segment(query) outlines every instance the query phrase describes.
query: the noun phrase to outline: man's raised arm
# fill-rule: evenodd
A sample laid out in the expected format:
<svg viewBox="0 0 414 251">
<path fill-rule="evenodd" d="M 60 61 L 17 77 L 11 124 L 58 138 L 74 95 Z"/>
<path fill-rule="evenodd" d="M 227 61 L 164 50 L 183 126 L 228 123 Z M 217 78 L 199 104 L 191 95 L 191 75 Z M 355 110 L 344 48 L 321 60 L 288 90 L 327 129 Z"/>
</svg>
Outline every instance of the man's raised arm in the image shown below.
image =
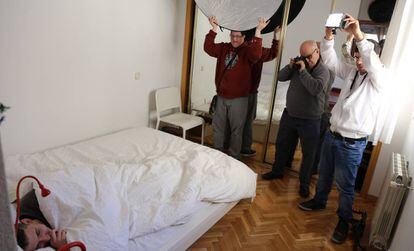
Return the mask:
<svg viewBox="0 0 414 251">
<path fill-rule="evenodd" d="M 206 36 L 205 38 L 204 45 L 204 51 L 209 55 L 216 58 L 220 55 L 220 52 L 222 47 L 222 43 L 220 44 L 216 44 L 215 41 L 214 41 L 217 34 L 217 29 L 218 27 L 216 18 L 213 16 L 208 18 L 212 28 Z"/>
</svg>

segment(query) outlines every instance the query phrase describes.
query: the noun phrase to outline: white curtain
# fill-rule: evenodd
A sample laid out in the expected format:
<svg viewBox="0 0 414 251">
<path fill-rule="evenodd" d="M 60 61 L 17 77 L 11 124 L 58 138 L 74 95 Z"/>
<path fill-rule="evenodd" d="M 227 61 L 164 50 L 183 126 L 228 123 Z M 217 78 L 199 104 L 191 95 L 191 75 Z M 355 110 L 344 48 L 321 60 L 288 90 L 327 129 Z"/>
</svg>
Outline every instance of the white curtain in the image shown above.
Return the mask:
<svg viewBox="0 0 414 251">
<path fill-rule="evenodd" d="M 414 20 L 414 1 L 410 0 L 398 0 L 395 6 L 394 13 L 389 27 L 383 52 L 381 59 L 388 70 L 387 87 L 382 104 L 375 130 L 374 131 L 372 140 L 375 142 L 380 141 L 386 144 L 390 144 L 394 131 L 398 116 L 411 116 L 411 114 L 401 114 L 402 106 L 405 100 L 414 98 L 408 96 L 414 84 L 414 69 L 412 65 L 414 64 L 414 28 L 413 24 Z"/>
</svg>

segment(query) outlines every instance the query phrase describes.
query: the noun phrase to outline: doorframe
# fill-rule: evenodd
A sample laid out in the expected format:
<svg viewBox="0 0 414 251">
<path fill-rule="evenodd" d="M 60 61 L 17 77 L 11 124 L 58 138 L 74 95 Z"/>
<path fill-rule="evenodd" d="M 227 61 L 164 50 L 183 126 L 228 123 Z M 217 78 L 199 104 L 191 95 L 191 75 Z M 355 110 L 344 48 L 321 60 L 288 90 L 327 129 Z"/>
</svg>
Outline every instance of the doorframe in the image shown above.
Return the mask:
<svg viewBox="0 0 414 251">
<path fill-rule="evenodd" d="M 382 146 L 382 142 L 378 142 L 373 148 L 371 154 L 370 159 L 366 173 L 364 179 L 362 188 L 360 192 L 360 194 L 364 196 L 368 196 L 369 194 L 369 190 L 373 177 L 375 171 L 377 166 L 377 163 Z"/>
<path fill-rule="evenodd" d="M 181 97 L 182 107 L 183 112 L 190 112 L 189 106 L 190 96 L 190 89 L 192 57 L 193 44 L 194 34 L 194 28 L 195 4 L 195 0 L 186 0 L 186 10 L 185 25 L 184 36 L 183 59 L 182 63 L 181 84 Z"/>
</svg>

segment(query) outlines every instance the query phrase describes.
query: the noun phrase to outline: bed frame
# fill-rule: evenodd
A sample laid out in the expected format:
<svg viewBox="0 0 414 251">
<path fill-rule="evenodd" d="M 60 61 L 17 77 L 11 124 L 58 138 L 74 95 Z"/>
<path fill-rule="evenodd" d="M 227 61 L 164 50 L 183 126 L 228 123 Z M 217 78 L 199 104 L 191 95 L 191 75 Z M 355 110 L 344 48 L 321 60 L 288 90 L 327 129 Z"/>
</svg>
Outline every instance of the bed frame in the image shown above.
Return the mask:
<svg viewBox="0 0 414 251">
<path fill-rule="evenodd" d="M 189 222 L 180 226 L 176 227 L 177 229 L 171 237 L 159 250 L 166 250 L 170 251 L 177 250 L 186 250 L 197 240 L 206 232 L 228 212 L 238 203 L 236 201 L 231 203 L 225 203 L 211 204 L 203 210 L 195 214 Z"/>
</svg>

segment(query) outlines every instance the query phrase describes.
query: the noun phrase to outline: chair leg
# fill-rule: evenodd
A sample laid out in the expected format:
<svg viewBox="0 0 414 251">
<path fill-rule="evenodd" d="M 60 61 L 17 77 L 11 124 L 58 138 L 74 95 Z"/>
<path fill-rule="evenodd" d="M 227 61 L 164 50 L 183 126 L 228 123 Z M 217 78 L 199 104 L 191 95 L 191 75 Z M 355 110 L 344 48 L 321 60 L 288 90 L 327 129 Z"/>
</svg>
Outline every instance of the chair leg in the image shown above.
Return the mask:
<svg viewBox="0 0 414 251">
<path fill-rule="evenodd" d="M 161 120 L 157 119 L 156 126 L 156 130 L 159 130 L 159 127 L 160 121 Z"/>
<path fill-rule="evenodd" d="M 186 139 L 186 130 L 183 129 L 183 139 Z"/>
<path fill-rule="evenodd" d="M 201 144 L 204 145 L 204 123 L 200 126 L 202 127 L 201 134 Z"/>
</svg>

